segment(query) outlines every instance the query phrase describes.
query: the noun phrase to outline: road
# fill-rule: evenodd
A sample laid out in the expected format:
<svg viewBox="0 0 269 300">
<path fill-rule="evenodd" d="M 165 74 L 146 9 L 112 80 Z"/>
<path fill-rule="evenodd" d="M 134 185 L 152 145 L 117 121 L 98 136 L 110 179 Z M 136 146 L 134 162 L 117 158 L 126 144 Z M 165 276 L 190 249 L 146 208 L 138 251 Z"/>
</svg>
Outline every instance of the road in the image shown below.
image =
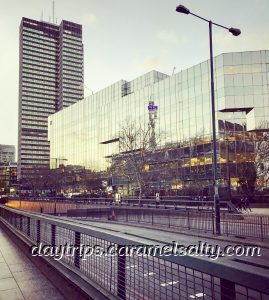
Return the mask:
<svg viewBox="0 0 269 300">
<path fill-rule="evenodd" d="M 126 276 L 126 289 L 127 299 L 215 299 L 220 299 L 220 284 L 219 279 L 183 266 L 166 261 L 156 257 L 146 256 L 148 257 L 126 257 L 126 264 L 125 268 Z M 142 243 L 154 245 L 160 245 L 171 244 L 174 240 L 180 245 L 198 245 L 201 238 L 185 235 L 178 233 L 166 233 L 157 229 L 150 229 L 134 227 L 127 225 L 98 222 L 92 222 L 76 220 L 72 222 L 79 223 L 81 227 L 101 230 L 107 233 L 113 233 L 128 238 L 138 240 Z M 113 257 L 99 256 L 101 257 L 91 256 L 81 262 L 81 270 L 94 280 L 100 283 L 108 289 L 114 292 L 117 285 L 117 259 Z M 269 248 L 261 247 L 261 257 L 219 257 L 213 264 L 250 269 L 255 273 L 267 274 L 269 280 Z M 229 241 L 218 241 L 209 238 L 205 238 L 201 241 L 215 246 L 218 245 L 222 249 L 229 244 L 235 246 L 236 244 Z M 96 245 L 109 246 L 104 240 L 98 240 L 85 237 L 83 242 L 88 245 Z M 237 285 L 237 299 L 246 299 L 246 290 Z M 208 261 L 210 258 L 204 256 L 197 259 Z"/>
<path fill-rule="evenodd" d="M 221 256 L 216 260 L 204 255 L 196 258 L 180 257 L 176 260 L 154 256 L 126 256 L 125 261 L 115 256 L 102 256 L 92 255 L 81 261 L 80 268 L 82 273 L 116 296 L 120 283 L 118 273 L 125 274 L 125 287 L 126 299 L 166 299 L 221 299 L 220 292 L 220 277 L 225 276 L 229 268 L 231 275 L 228 280 L 245 283 L 245 277 L 241 275 L 246 273 L 257 281 L 257 277 L 262 280 L 254 283 L 263 287 L 268 286 L 269 278 L 269 246 L 264 243 L 261 249 L 261 257 L 233 257 Z M 51 245 L 51 229 L 50 220 L 65 221 L 56 228 L 56 245 L 75 245 L 75 231 L 68 228 L 68 224 L 79 226 L 81 232 L 86 229 L 85 233 L 80 234 L 80 243 L 91 247 L 98 245 L 106 248 L 112 244 L 102 237 L 106 235 L 122 238 L 146 245 L 162 245 L 171 244 L 174 240 L 180 245 L 198 245 L 201 238 L 175 232 L 162 232 L 156 225 L 155 229 L 130 226 L 126 224 L 107 223 L 95 221 L 76 220 L 64 217 L 47 216 L 40 214 L 47 221 L 41 220 L 41 242 L 46 245 Z M 248 289 L 236 284 L 236 299 L 248 299 L 247 294 L 255 295 L 250 299 L 266 299 L 267 296 L 262 298 L 259 292 Z M 219 241 L 206 237 L 201 241 L 215 246 L 219 245 L 222 250 L 228 244 L 237 245 L 229 241 Z M 37 236 L 37 224 L 35 219 L 31 219 L 30 228 L 30 233 L 34 240 Z M 74 267 L 74 256 L 65 254 L 62 261 Z M 27 228 L 27 219 L 23 218 L 22 228 Z M 95 237 L 95 232 L 99 232 L 99 238 Z M 18 227 L 20 219 L 15 220 Z M 251 242 L 246 240 L 239 244 Z"/>
</svg>

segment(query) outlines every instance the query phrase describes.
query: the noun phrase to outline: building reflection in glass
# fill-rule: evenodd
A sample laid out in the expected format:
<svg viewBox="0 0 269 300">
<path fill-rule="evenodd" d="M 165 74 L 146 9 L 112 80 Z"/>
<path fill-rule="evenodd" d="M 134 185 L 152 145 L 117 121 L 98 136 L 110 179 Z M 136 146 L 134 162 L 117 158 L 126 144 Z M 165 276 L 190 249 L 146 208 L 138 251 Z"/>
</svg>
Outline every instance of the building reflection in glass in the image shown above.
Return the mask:
<svg viewBox="0 0 269 300">
<path fill-rule="evenodd" d="M 204 180 L 212 178 L 212 158 L 209 69 L 209 60 L 170 76 L 156 71 L 152 71 L 129 82 L 122 80 L 49 117 L 50 157 L 64 157 L 70 165 L 79 165 L 97 171 L 105 171 L 110 165 L 112 155 L 118 153 L 118 133 L 121 127 L 128 120 L 134 120 L 147 126 L 148 122 L 148 113 L 147 108 L 149 99 L 153 99 L 158 108 L 158 117 L 156 129 L 162 136 L 161 143 L 155 154 L 156 158 L 151 158 L 155 163 L 149 163 L 149 171 L 153 172 L 162 170 L 164 175 L 163 181 L 171 188 L 189 180 Z M 215 78 L 216 108 L 217 112 L 218 164 L 219 176 L 224 181 L 229 179 L 233 185 L 242 176 L 247 165 L 253 164 L 254 158 L 255 141 L 263 138 L 262 131 L 268 129 L 263 127 L 269 119 L 269 51 L 249 51 L 243 52 L 221 54 L 215 58 Z"/>
</svg>

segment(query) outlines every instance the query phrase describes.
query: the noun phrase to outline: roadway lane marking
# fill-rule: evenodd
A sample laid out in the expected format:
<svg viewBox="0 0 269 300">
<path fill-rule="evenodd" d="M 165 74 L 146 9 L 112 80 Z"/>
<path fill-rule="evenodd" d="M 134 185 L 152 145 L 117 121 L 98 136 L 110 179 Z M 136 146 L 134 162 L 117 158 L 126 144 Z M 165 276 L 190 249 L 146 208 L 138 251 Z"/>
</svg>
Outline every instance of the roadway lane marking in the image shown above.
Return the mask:
<svg viewBox="0 0 269 300">
<path fill-rule="evenodd" d="M 144 273 L 144 277 L 151 276 L 152 276 L 157 273 L 152 272 L 148 272 L 150 273 Z"/>
<path fill-rule="evenodd" d="M 193 299 L 202 297 L 206 295 L 206 294 L 199 292 L 201 293 L 197 293 L 194 295 L 190 295 L 189 297 Z"/>
<path fill-rule="evenodd" d="M 131 266 L 127 266 L 126 269 L 135 268 L 138 266 L 136 265 L 129 265 Z"/>
<path fill-rule="evenodd" d="M 173 285 L 179 283 L 179 281 L 170 281 L 172 282 L 163 283 L 159 284 L 163 287 L 167 287 L 165 286 Z"/>
</svg>

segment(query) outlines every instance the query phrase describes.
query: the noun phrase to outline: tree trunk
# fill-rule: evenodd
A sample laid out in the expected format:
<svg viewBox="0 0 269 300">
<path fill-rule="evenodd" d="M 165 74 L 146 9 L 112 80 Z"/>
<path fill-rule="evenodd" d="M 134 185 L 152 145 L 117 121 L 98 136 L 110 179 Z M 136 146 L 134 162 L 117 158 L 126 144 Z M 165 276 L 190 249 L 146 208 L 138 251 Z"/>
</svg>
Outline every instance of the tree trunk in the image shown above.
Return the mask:
<svg viewBox="0 0 269 300">
<path fill-rule="evenodd" d="M 141 184 L 139 184 L 139 208 L 141 206 L 141 202 L 143 189 Z"/>
</svg>

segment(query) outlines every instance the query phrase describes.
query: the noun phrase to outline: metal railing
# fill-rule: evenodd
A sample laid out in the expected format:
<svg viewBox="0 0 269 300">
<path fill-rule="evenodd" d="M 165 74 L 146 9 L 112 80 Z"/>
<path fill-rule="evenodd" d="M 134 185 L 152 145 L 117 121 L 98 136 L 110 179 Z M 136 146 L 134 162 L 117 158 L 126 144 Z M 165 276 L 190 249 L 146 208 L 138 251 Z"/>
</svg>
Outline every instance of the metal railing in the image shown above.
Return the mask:
<svg viewBox="0 0 269 300">
<path fill-rule="evenodd" d="M 268 273 L 249 270 L 249 266 L 235 261 L 231 264 L 221 261 L 216 263 L 207 258 L 199 258 L 188 256 L 157 256 L 115 255 L 92 255 L 84 259 L 80 256 L 80 250 L 75 250 L 73 255 L 64 254 L 60 262 L 71 268 L 78 274 L 96 284 L 109 293 L 113 299 L 167 299 L 219 299 L 223 300 L 234 299 L 269 299 Z M 118 247 L 118 249 L 125 249 L 129 245 L 141 245 L 142 243 L 133 238 L 127 239 L 117 233 L 107 233 L 101 230 L 84 227 L 72 221 L 62 220 L 56 217 L 28 212 L 0 206 L 0 219 L 5 225 L 13 228 L 15 232 L 22 235 L 34 244 L 52 245 L 53 246 L 68 245 L 93 247 L 97 245 L 106 249 L 110 246 Z M 143 245 L 152 245 L 148 244 L 143 242 Z"/>
<path fill-rule="evenodd" d="M 39 212 L 50 213 L 56 214 L 57 213 L 66 213 L 68 209 L 81 208 L 93 207 L 98 206 L 118 206 L 141 207 L 164 208 L 184 209 L 207 210 L 213 210 L 213 201 L 201 201 L 189 199 L 190 200 L 182 199 L 176 199 L 172 200 L 168 199 L 162 200 L 158 203 L 153 199 L 142 199 L 139 206 L 139 199 L 123 199 L 119 202 L 115 202 L 113 198 L 80 198 L 76 199 L 56 198 L 31 198 L 33 199 L 9 200 L 6 205 L 16 208 L 33 211 Z M 221 207 L 226 210 L 227 208 L 227 202 L 221 202 Z"/>
<path fill-rule="evenodd" d="M 100 199 L 81 199 L 79 200 L 54 198 L 56 199 L 42 200 L 38 199 L 18 201 L 19 200 L 10 200 L 7 205 L 15 208 L 19 208 L 35 212 L 39 212 L 57 215 L 60 214 L 67 214 L 67 212 L 77 209 L 83 209 L 78 215 L 72 215 L 78 217 L 82 216 L 101 220 L 108 220 L 113 210 L 116 216 L 115 221 L 126 222 L 136 224 L 144 224 L 169 228 L 174 229 L 181 229 L 201 231 L 215 233 L 214 222 L 214 213 L 209 203 L 197 203 L 197 201 L 187 202 L 189 205 L 194 203 L 198 206 L 188 205 L 184 202 L 182 203 L 178 201 L 176 205 L 154 204 L 146 204 L 142 202 L 143 206 L 139 207 L 133 204 L 120 203 L 116 204 L 106 198 Z M 262 240 L 269 240 L 269 216 L 261 216 L 242 214 L 238 214 L 224 213 L 228 211 L 223 210 L 221 214 L 221 234 L 228 236 L 237 236 L 245 238 L 254 238 Z M 106 206 L 106 210 L 101 208 Z"/>
<path fill-rule="evenodd" d="M 155 227 L 162 227 L 174 229 L 181 228 L 190 230 L 191 229 L 214 232 L 213 212 L 209 211 L 201 213 L 195 210 L 181 210 L 167 209 L 137 208 L 112 207 L 108 208 L 102 208 L 80 209 L 72 209 L 67 212 L 67 217 L 83 218 L 84 219 L 122 222 L 126 222 L 132 224 L 149 225 Z"/>
<path fill-rule="evenodd" d="M 192 230 L 202 232 L 207 232 L 215 234 L 214 221 L 214 212 L 212 211 L 183 210 L 163 209 L 151 209 L 110 207 L 106 209 L 102 208 L 82 209 L 72 209 L 68 211 L 67 216 L 70 217 L 84 218 L 89 220 L 95 220 L 123 222 L 144 226 L 150 226 L 169 229 L 173 231 L 177 230 Z M 261 240 L 269 240 L 269 216 L 258 216 L 221 213 L 221 235 L 234 236 L 244 238 L 253 238 Z"/>
</svg>

